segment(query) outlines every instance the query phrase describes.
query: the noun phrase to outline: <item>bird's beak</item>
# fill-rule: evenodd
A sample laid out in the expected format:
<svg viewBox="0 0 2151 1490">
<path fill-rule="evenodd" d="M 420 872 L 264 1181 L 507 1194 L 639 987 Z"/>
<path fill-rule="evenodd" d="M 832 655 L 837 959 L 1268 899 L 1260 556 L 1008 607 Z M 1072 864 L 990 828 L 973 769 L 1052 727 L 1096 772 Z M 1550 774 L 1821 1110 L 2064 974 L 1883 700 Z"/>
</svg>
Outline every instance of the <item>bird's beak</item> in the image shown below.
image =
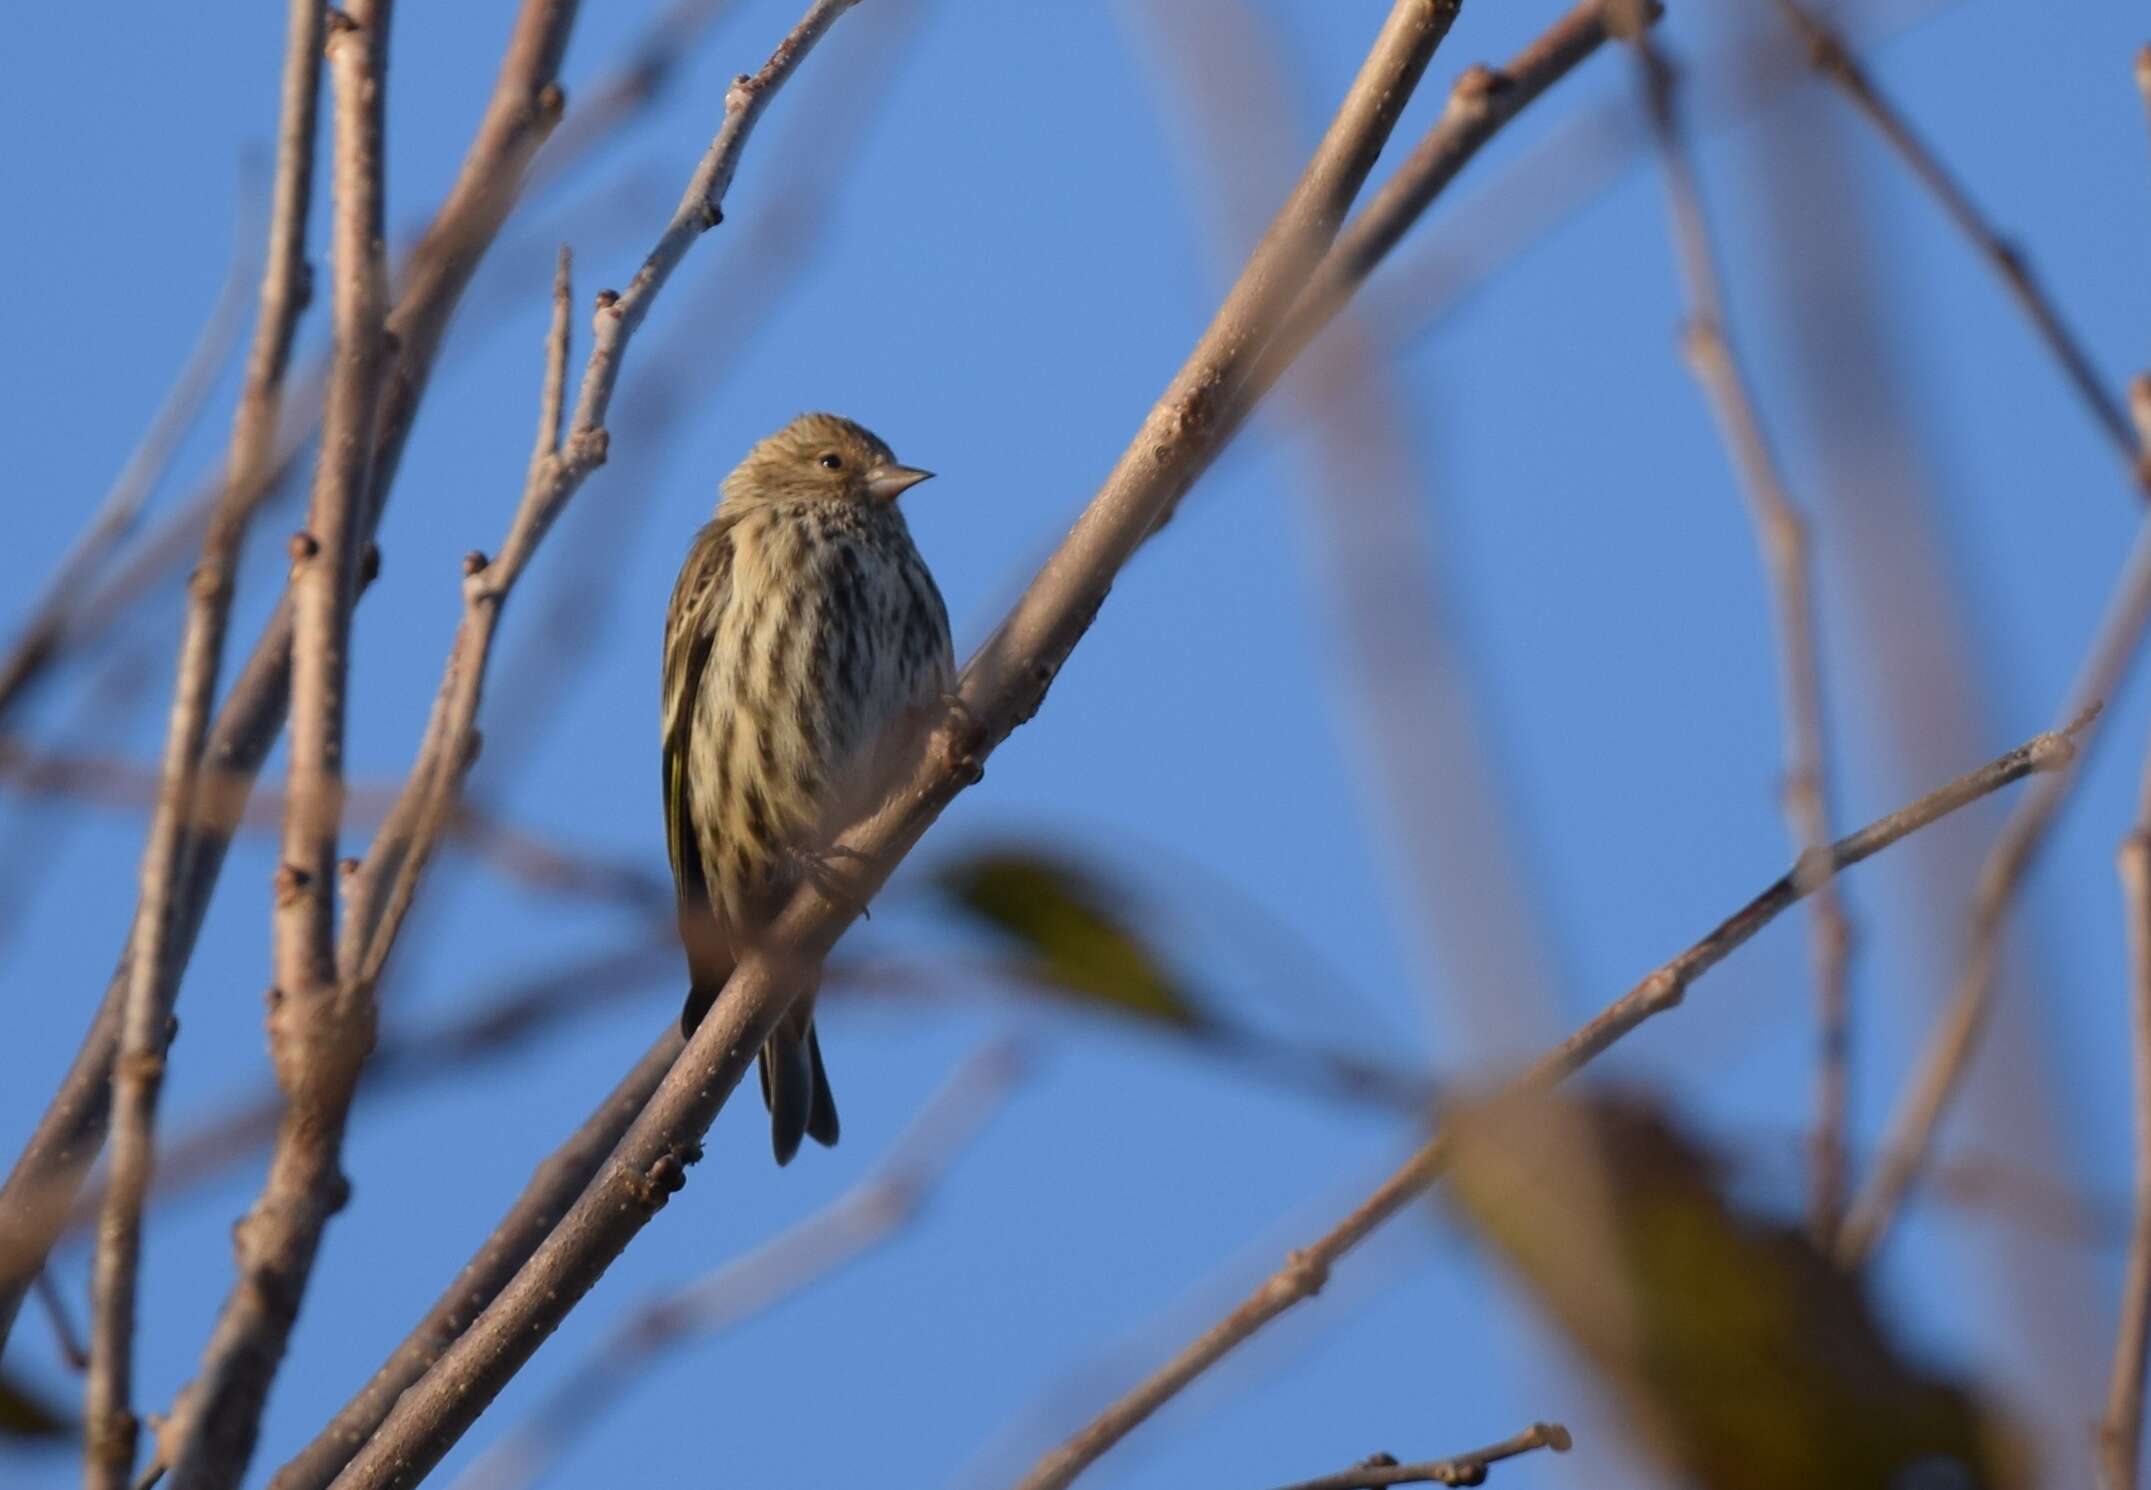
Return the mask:
<svg viewBox="0 0 2151 1490">
<path fill-rule="evenodd" d="M 884 503 L 892 502 L 904 492 L 919 483 L 931 478 L 934 472 L 898 465 L 882 465 L 869 472 L 865 485 L 866 492 L 873 501 Z"/>
</svg>

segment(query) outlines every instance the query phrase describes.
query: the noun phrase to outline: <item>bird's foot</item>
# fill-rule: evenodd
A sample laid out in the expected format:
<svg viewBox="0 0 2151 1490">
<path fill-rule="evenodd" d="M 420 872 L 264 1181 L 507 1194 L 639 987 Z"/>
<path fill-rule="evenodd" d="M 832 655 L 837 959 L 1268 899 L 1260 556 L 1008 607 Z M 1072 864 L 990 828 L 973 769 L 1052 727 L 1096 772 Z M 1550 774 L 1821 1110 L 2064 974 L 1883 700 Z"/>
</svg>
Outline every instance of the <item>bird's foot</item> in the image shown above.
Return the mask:
<svg viewBox="0 0 2151 1490">
<path fill-rule="evenodd" d="M 869 902 L 871 891 L 858 886 L 856 879 L 838 868 L 836 860 L 848 860 L 860 864 L 869 863 L 868 856 L 856 850 L 840 845 L 833 845 L 820 850 L 792 849 L 789 855 L 792 867 L 801 879 L 834 904 L 845 907 L 864 919 L 872 919 Z"/>
</svg>

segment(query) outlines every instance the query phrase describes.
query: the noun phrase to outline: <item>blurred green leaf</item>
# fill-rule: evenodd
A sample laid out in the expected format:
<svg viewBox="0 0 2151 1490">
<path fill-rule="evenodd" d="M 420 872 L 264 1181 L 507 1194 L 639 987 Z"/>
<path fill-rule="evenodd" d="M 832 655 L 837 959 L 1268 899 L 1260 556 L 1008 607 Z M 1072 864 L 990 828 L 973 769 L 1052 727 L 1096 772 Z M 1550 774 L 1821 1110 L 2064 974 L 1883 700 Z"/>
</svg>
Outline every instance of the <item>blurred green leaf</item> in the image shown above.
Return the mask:
<svg viewBox="0 0 2151 1490">
<path fill-rule="evenodd" d="M 1131 898 L 1111 891 L 1095 874 L 1048 854 L 1026 848 L 1007 848 L 972 855 L 944 864 L 934 875 L 935 887 L 969 918 L 1021 952 L 1018 974 L 1038 986 L 1088 1004 L 1185 1029 L 1208 1026 L 1209 1020 L 1162 956 L 1133 925 L 1126 908 Z"/>
<path fill-rule="evenodd" d="M 1727 1198 L 1718 1161 L 1645 1101 L 1603 1096 L 1580 1102 L 1537 1093 L 1463 1105 L 1450 1115 L 1457 1142 L 1449 1199 L 1613 1389 L 1640 1444 L 1689 1483 L 1718 1490 L 1900 1490 L 2018 1486 L 2028 1483 L 2013 1436 L 2000 1416 L 1962 1385 L 1921 1369 L 1900 1349 L 1857 1278 L 1841 1272 L 1797 1229 L 1742 1211 Z"/>
<path fill-rule="evenodd" d="M 74 1422 L 59 1409 L 49 1405 L 9 1373 L 0 1373 L 0 1439 L 57 1440 L 71 1437 L 75 1430 Z"/>
</svg>

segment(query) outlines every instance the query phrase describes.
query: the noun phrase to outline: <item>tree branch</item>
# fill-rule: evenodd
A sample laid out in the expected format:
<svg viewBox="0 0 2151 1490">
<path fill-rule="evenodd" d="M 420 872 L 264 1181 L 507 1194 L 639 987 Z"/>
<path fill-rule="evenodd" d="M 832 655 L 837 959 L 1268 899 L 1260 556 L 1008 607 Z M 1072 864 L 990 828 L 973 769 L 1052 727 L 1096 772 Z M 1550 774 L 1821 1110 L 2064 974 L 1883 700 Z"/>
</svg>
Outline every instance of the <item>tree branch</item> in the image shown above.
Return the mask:
<svg viewBox="0 0 2151 1490">
<path fill-rule="evenodd" d="M 628 1313 L 523 1422 L 472 1463 L 451 1490 L 521 1490 L 539 1482 L 574 1438 L 586 1432 L 676 1345 L 721 1334 L 801 1293 L 913 1224 L 949 1166 L 1009 1097 L 1027 1062 L 1014 1039 L 1002 1038 L 975 1053 L 943 1083 L 873 1171 L 827 1205 L 750 1251 L 685 1284 L 657 1295 Z"/>
<path fill-rule="evenodd" d="M 292 0 L 287 21 L 276 173 L 254 339 L 227 455 L 226 477 L 189 592 L 157 798 L 141 862 L 138 911 L 124 971 L 124 1008 L 111 1098 L 116 1110 L 111 1178 L 100 1223 L 93 1274 L 92 1362 L 85 1409 L 86 1481 L 94 1490 L 121 1490 L 128 1482 L 137 1452 L 137 1423 L 131 1409 L 135 1309 L 142 1216 L 154 1163 L 154 1123 L 182 956 L 175 924 L 185 837 L 195 804 L 207 728 L 233 593 L 232 576 L 256 495 L 266 476 L 296 324 L 310 294 L 304 237 L 311 196 L 324 9 L 318 0 Z"/>
<path fill-rule="evenodd" d="M 1800 0 L 1777 0 L 1781 10 L 1808 47 L 1813 67 L 1844 93 L 1856 109 L 1876 129 L 2003 284 L 2096 423 L 2116 449 L 2143 495 L 2151 498 L 2151 447 L 2140 438 L 2122 405 L 2098 373 L 2088 353 L 2034 273 L 2022 249 L 1995 229 L 1899 110 L 1885 98 L 1853 56 L 1842 38 Z"/>
<path fill-rule="evenodd" d="M 1776 645 L 1784 760 L 1781 804 L 1792 849 L 1803 857 L 1831 842 L 1830 791 L 1818 628 L 1806 516 L 1791 496 L 1730 334 L 1726 303 L 1702 187 L 1680 120 L 1676 73 L 1637 16 L 1627 36 L 1636 54 L 1645 108 L 1663 168 L 1676 255 L 1687 301 L 1681 339 L 1686 360 L 1708 403 L 1743 493 L 1771 592 L 1771 614 Z M 1810 953 L 1815 975 L 1818 1054 L 1813 1143 L 1809 1168 L 1809 1226 L 1819 1245 L 1829 1246 L 1841 1215 L 1845 1190 L 1849 1044 L 1848 963 L 1852 940 L 1851 926 L 1833 884 L 1814 885 L 1810 902 Z"/>
<path fill-rule="evenodd" d="M 1520 1087 L 1548 1087 L 1563 1081 L 1642 1023 L 1679 1005 L 1689 986 L 1819 884 L 1966 804 L 2033 773 L 2060 770 L 2075 757 L 2074 736 L 2088 719 L 2067 730 L 2044 735 L 1839 841 L 1821 855 L 1805 854 L 1787 873 L 1680 955 L 1658 968 L 1542 1057 L 1517 1080 Z M 1452 1140 L 1443 1128 L 1328 1233 L 1298 1252 L 1226 1316 L 1035 1465 L 1016 1490 L 1063 1490 L 1097 1459 L 1209 1369 L 1274 1319 L 1320 1291 L 1333 1265 L 1420 1195 L 1448 1168 Z"/>
<path fill-rule="evenodd" d="M 2101 1490 L 2137 1490 L 2142 1447 L 2147 1353 L 2151 1353 L 2151 749 L 2147 751 L 2140 784 L 2137 821 L 2119 849 L 2118 870 L 2123 891 L 2129 959 L 2129 1030 L 2134 1082 L 2134 1210 L 2107 1398 L 2097 1437 Z M 2138 425 L 2151 443 L 2151 375 L 2132 381 L 2130 404 Z M 2151 98 L 2151 50 L 2143 59 L 2147 98 Z"/>
<path fill-rule="evenodd" d="M 1980 868 L 1969 915 L 1968 949 L 1949 1001 L 1891 1115 L 1875 1163 L 1847 1211 L 1837 1239 L 1836 1258 L 1848 1269 L 1862 1265 L 1890 1230 L 1932 1149 L 1941 1119 L 1969 1069 L 1991 1009 L 2003 935 L 2016 894 L 2074 782 L 2076 774 L 2064 770 L 2039 783 L 2018 801 Z M 2151 521 L 2139 533 L 2063 706 L 2061 718 L 2079 718 L 2115 692 L 2151 625 Z"/>
<path fill-rule="evenodd" d="M 1563 1425 L 1537 1422 L 1530 1428 L 1503 1441 L 1452 1459 L 1403 1464 L 1386 1454 L 1376 1456 L 1351 1469 L 1286 1486 L 1280 1490 L 1378 1490 L 1391 1486 L 1429 1483 L 1450 1486 L 1472 1486 L 1485 1483 L 1489 1465 L 1540 1449 L 1566 1454 L 1572 1446 L 1572 1438 Z"/>
</svg>

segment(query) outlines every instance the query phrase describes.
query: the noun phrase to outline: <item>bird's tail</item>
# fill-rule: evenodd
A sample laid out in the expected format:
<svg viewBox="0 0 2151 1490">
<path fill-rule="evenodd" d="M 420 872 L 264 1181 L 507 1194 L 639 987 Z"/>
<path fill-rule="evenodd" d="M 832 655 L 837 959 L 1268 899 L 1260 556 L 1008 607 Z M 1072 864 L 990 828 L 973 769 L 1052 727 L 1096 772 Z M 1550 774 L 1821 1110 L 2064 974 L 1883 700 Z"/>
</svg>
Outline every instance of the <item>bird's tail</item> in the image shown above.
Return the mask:
<svg viewBox="0 0 2151 1490">
<path fill-rule="evenodd" d="M 805 1136 L 831 1147 L 839 1140 L 839 1121 L 810 1010 L 790 1013 L 761 1050 L 758 1063 L 762 1093 L 771 1117 L 773 1151 L 779 1166 L 790 1163 Z M 690 1037 L 709 1011 L 723 985 L 698 979 L 690 990 L 681 1021 L 682 1035 Z"/>
</svg>

